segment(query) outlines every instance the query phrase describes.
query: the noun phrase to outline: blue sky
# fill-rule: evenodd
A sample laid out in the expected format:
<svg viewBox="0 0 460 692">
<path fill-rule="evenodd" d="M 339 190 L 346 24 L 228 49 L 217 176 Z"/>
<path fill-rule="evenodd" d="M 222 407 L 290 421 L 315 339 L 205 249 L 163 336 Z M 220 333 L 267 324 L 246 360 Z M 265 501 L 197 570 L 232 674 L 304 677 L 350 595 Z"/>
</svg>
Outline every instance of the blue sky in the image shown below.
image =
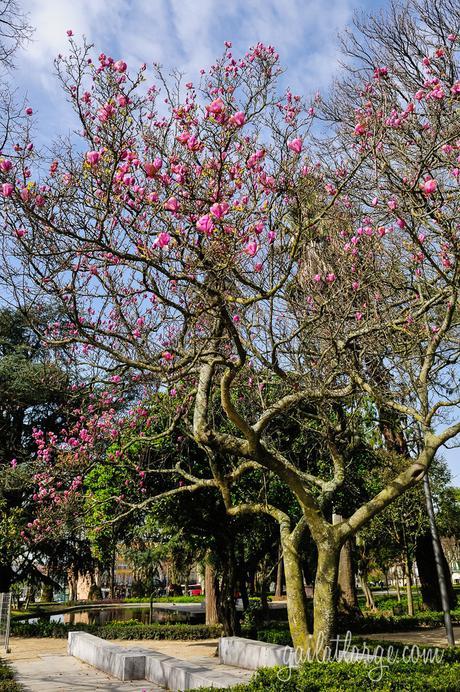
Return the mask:
<svg viewBox="0 0 460 692">
<path fill-rule="evenodd" d="M 94 44 L 97 51 L 126 60 L 134 70 L 142 63 L 158 62 L 168 68 L 177 68 L 195 79 L 201 67 L 208 67 L 222 53 L 224 40 L 232 40 L 235 54 L 244 53 L 250 45 L 261 41 L 275 45 L 286 68 L 285 81 L 296 93 L 311 94 L 326 87 L 338 65 L 337 33 L 349 23 L 354 10 L 374 9 L 380 5 L 376 0 L 234 0 L 228 2 L 222 0 L 22 0 L 22 5 L 29 14 L 30 22 L 35 28 L 33 39 L 17 57 L 18 67 L 13 77 L 21 93 L 25 91 L 39 118 L 42 136 L 46 140 L 51 133 L 64 132 L 69 122 L 69 110 L 59 92 L 53 69 L 53 59 L 60 52 L 66 52 L 67 42 L 66 29 L 72 29 L 77 38 L 83 34 Z"/>
<path fill-rule="evenodd" d="M 386 4 L 378 0 L 205 0 L 22 0 L 21 4 L 29 15 L 29 20 L 35 31 L 31 42 L 17 56 L 17 68 L 12 77 L 20 95 L 27 94 L 27 99 L 34 108 L 40 139 L 49 144 L 55 135 L 67 133 L 72 125 L 69 108 L 60 92 L 54 73 L 53 59 L 60 52 L 66 52 L 67 42 L 66 29 L 72 29 L 77 38 L 83 34 L 94 44 L 96 51 L 126 60 L 133 70 L 143 63 L 159 62 L 167 68 L 177 68 L 195 80 L 201 67 L 208 67 L 222 51 L 225 39 L 232 41 L 235 54 L 244 53 L 249 46 L 261 41 L 275 45 L 287 70 L 283 81 L 297 93 L 307 95 L 326 89 L 338 66 L 339 57 L 337 35 L 351 20 L 354 11 L 376 10 Z M 460 486 L 460 450 L 446 450 L 445 455 L 453 474 L 455 484 Z"/>
</svg>

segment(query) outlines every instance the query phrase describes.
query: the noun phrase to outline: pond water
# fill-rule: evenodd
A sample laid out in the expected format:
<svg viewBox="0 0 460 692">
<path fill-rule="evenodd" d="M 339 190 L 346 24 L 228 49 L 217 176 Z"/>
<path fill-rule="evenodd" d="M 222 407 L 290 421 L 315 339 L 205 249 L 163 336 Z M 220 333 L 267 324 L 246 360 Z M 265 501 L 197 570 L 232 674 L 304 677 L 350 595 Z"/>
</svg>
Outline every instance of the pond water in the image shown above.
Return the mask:
<svg viewBox="0 0 460 692">
<path fill-rule="evenodd" d="M 129 620 L 133 619 L 145 623 L 149 623 L 149 607 L 101 607 L 103 608 L 80 609 L 69 612 L 46 615 L 41 615 L 40 620 L 70 624 L 82 623 L 87 624 L 106 624 L 115 620 Z M 193 624 L 201 624 L 205 622 L 205 611 L 197 613 L 154 608 L 152 622 L 175 623 L 181 622 Z M 20 621 L 25 622 L 34 623 L 38 621 L 38 618 L 28 618 Z"/>
</svg>

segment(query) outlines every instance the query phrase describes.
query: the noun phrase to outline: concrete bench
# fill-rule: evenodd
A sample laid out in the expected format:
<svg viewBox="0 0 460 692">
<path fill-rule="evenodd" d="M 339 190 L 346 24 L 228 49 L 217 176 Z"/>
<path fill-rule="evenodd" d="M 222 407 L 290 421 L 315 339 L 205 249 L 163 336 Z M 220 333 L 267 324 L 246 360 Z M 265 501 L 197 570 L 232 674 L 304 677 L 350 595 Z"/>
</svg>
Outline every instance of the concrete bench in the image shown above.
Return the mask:
<svg viewBox="0 0 460 692">
<path fill-rule="evenodd" d="M 217 670 L 189 661 L 184 661 L 147 648 L 134 647 L 130 648 L 117 645 L 85 632 L 75 631 L 68 634 L 68 654 L 77 658 L 121 680 L 148 680 L 173 691 L 180 691 L 200 687 L 228 688 L 241 683 L 241 679 L 224 671 Z"/>
<path fill-rule="evenodd" d="M 238 637 L 222 637 L 219 641 L 219 659 L 221 664 L 252 670 L 256 670 L 263 667 L 286 666 L 295 667 L 299 664 L 293 647 L 279 645 Z M 354 653 L 350 651 L 339 651 L 337 657 L 339 661 L 361 661 L 370 662 L 376 657 L 371 654 Z"/>
<path fill-rule="evenodd" d="M 68 654 L 73 656 L 121 680 L 145 680 L 145 664 L 146 656 L 150 654 L 150 650 L 136 647 L 128 648 L 114 644 L 85 632 L 76 631 L 68 633 Z"/>
<path fill-rule="evenodd" d="M 234 666 L 251 670 L 256 670 L 263 667 L 288 666 L 294 667 L 295 663 L 295 653 L 292 647 L 266 643 L 239 637 L 222 637 L 219 641 L 219 659 L 222 664 Z"/>
<path fill-rule="evenodd" d="M 201 687 L 228 688 L 242 683 L 241 679 L 226 672 L 208 668 L 195 662 L 182 660 L 151 650 L 145 661 L 145 675 L 147 680 L 162 686 L 169 690 L 176 691 L 192 689 Z"/>
</svg>

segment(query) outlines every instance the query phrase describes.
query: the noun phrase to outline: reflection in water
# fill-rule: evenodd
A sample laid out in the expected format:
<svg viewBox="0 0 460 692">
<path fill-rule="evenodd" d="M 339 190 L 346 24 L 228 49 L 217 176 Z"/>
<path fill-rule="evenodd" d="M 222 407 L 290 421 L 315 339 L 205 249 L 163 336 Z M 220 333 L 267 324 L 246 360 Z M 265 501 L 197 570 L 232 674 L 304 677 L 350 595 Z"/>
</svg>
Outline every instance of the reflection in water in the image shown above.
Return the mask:
<svg viewBox="0 0 460 692">
<path fill-rule="evenodd" d="M 149 608 L 130 608 L 104 607 L 102 608 L 96 608 L 76 610 L 62 614 L 55 614 L 47 616 L 43 615 L 39 619 L 54 622 L 62 622 L 68 624 L 75 624 L 79 623 L 88 624 L 106 624 L 116 620 L 135 620 L 145 623 L 149 623 Z M 181 622 L 195 624 L 205 623 L 205 614 L 172 610 L 153 609 L 153 622 Z M 38 618 L 28 618 L 25 622 L 37 622 Z"/>
</svg>

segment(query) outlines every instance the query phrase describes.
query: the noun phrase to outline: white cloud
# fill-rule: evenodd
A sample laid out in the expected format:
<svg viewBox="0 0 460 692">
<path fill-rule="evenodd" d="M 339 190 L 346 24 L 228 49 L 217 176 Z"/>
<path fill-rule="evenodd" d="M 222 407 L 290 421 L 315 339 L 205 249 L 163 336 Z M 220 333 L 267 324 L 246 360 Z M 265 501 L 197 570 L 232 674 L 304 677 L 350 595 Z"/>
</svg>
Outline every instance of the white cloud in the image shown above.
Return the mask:
<svg viewBox="0 0 460 692">
<path fill-rule="evenodd" d="M 24 0 L 24 7 L 30 14 L 30 22 L 36 29 L 33 40 L 18 58 L 19 83 L 51 118 L 65 118 L 53 73 L 53 58 L 60 52 L 65 52 L 67 44 L 66 29 L 72 29 L 77 37 L 83 34 L 95 45 L 97 51 L 124 58 L 134 69 L 142 62 L 160 62 L 168 68 L 178 68 L 194 80 L 200 68 L 209 66 L 222 51 L 224 39 L 232 40 L 236 53 L 242 53 L 252 44 L 261 41 L 275 45 L 287 70 L 285 80 L 296 92 L 307 93 L 325 87 L 337 66 L 337 49 L 336 34 L 350 19 L 354 0 L 331 0 L 327 3 L 317 0 L 235 0 L 227 3 L 220 0 L 103 0 Z"/>
</svg>

